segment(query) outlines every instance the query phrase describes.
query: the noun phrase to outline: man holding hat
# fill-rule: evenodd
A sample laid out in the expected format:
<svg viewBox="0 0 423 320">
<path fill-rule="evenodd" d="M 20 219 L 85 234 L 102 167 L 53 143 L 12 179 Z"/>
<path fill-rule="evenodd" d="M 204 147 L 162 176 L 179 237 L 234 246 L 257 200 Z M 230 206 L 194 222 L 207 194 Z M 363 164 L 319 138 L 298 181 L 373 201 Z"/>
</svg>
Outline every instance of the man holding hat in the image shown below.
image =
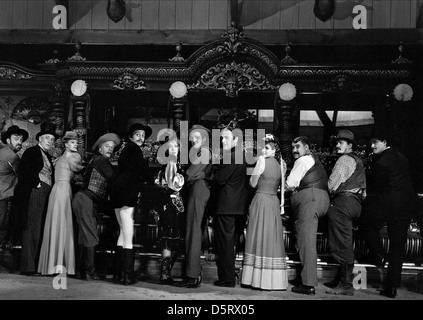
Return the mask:
<svg viewBox="0 0 423 320">
<path fill-rule="evenodd" d="M 341 295 L 354 295 L 354 289 L 352 284 L 354 263 L 355 260 L 353 246 L 353 222 L 359 218 L 361 211 L 361 202 L 365 194 L 366 182 L 365 170 L 361 159 L 352 152 L 355 146 L 354 135 L 350 130 L 340 130 L 335 139 L 336 144 L 335 148 L 338 155 L 341 155 L 336 162 L 328 181 L 328 187 L 331 198 L 331 204 L 328 211 L 329 245 L 331 254 L 336 261 L 341 265 L 341 271 L 333 281 L 324 284 L 330 288 L 326 292 L 330 294 Z"/>
<path fill-rule="evenodd" d="M 83 175 L 83 183 L 80 190 L 75 195 L 72 202 L 72 206 L 77 222 L 79 228 L 78 233 L 78 245 L 75 274 L 77 278 L 83 278 L 87 280 L 98 280 L 99 278 L 96 272 L 94 259 L 95 257 L 95 247 L 99 242 L 99 237 L 97 229 L 98 206 L 107 199 L 107 191 L 111 180 L 114 175 L 114 170 L 109 160 L 116 146 L 120 145 L 121 140 L 115 133 L 106 133 L 99 138 L 94 144 L 92 148 L 95 153 L 86 168 Z"/>
<path fill-rule="evenodd" d="M 21 274 L 28 275 L 35 275 L 36 273 L 39 255 L 40 243 L 43 230 L 43 223 L 47 207 L 48 199 L 54 180 L 54 168 L 52 164 L 51 157 L 48 151 L 54 146 L 54 142 L 57 137 L 56 130 L 56 126 L 52 123 L 46 122 L 41 125 L 41 131 L 36 134 L 37 145 L 29 148 L 24 152 L 18 168 L 18 182 L 15 189 L 15 194 L 12 209 L 12 223 L 22 229 L 22 243 L 20 267 Z"/>
<path fill-rule="evenodd" d="M 20 157 L 16 154 L 22 149 L 22 143 L 28 139 L 28 132 L 14 125 L 9 127 L 7 131 L 2 134 L 1 141 L 6 145 L 0 149 L 0 242 L 3 248 L 3 244 L 10 241 L 10 236 L 9 209 L 11 205 L 15 187 L 18 181 L 18 168 L 20 161 Z M 11 248 L 4 248 L 7 250 Z"/>
</svg>

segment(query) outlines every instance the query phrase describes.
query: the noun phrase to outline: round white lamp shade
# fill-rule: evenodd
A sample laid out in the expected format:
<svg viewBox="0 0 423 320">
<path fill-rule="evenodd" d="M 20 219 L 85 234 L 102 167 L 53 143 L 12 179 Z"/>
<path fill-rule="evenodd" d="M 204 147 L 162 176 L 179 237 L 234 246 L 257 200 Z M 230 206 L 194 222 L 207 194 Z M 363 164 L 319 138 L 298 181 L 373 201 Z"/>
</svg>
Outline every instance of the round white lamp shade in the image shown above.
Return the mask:
<svg viewBox="0 0 423 320">
<path fill-rule="evenodd" d="M 181 98 L 186 95 L 187 91 L 187 87 L 186 87 L 185 83 L 184 83 L 180 81 L 175 81 L 171 86 L 169 90 L 171 95 L 175 98 Z"/>
<path fill-rule="evenodd" d="M 83 80 L 76 80 L 72 83 L 71 87 L 71 91 L 74 96 L 81 96 L 85 94 L 87 90 L 87 85 L 85 81 Z"/>
</svg>

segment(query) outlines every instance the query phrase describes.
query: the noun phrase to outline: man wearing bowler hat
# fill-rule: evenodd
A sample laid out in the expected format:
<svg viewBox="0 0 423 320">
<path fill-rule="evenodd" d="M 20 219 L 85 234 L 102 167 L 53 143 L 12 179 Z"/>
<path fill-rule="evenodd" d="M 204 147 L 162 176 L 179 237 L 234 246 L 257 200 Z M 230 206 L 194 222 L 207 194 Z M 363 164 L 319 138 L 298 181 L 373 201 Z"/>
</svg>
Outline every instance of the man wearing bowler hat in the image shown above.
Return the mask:
<svg viewBox="0 0 423 320">
<path fill-rule="evenodd" d="M 115 133 L 106 133 L 99 138 L 94 144 L 92 148 L 95 153 L 86 168 L 83 175 L 83 182 L 80 190 L 75 195 L 72 202 L 72 208 L 76 217 L 78 228 L 78 242 L 76 262 L 76 270 L 75 274 L 77 278 L 82 278 L 86 280 L 98 280 L 99 278 L 96 272 L 95 263 L 95 248 L 99 241 L 99 237 L 97 229 L 98 206 L 107 199 L 107 192 L 110 182 L 114 175 L 114 170 L 109 160 L 116 146 L 120 145 L 121 140 Z"/>
<path fill-rule="evenodd" d="M 361 202 L 365 195 L 366 179 L 364 167 L 361 159 L 352 151 L 355 147 L 354 134 L 348 130 L 340 130 L 335 139 L 336 146 L 335 147 L 337 154 L 340 156 L 336 162 L 328 181 L 328 188 L 331 198 L 331 204 L 327 213 L 328 217 L 329 243 L 330 252 L 333 257 L 340 265 L 340 271 L 333 281 L 324 284 L 330 288 L 326 292 L 330 294 L 343 295 L 354 295 L 354 289 L 352 283 L 354 263 L 355 260 L 353 246 L 353 224 L 359 217 L 361 213 Z"/>
<path fill-rule="evenodd" d="M 41 131 L 36 134 L 37 145 L 29 148 L 23 153 L 18 169 L 18 182 L 16 186 L 11 215 L 14 227 L 19 227 L 22 231 L 22 243 L 20 267 L 21 274 L 26 275 L 36 275 L 40 246 L 40 238 L 42 237 L 43 225 L 49 196 L 54 180 L 54 168 L 52 164 L 51 157 L 48 152 L 54 145 L 54 141 L 58 137 L 55 131 L 57 127 L 52 123 L 46 122 L 41 125 Z"/>
<path fill-rule="evenodd" d="M 27 140 L 28 136 L 28 132 L 13 124 L 8 130 L 3 133 L 0 140 L 6 145 L 0 149 L 0 238 L 1 248 L 7 251 L 11 249 L 10 240 L 11 232 L 9 223 L 10 219 L 9 214 L 15 187 L 18 181 L 18 167 L 20 162 L 20 158 L 17 153 L 21 150 L 23 142 Z"/>
</svg>

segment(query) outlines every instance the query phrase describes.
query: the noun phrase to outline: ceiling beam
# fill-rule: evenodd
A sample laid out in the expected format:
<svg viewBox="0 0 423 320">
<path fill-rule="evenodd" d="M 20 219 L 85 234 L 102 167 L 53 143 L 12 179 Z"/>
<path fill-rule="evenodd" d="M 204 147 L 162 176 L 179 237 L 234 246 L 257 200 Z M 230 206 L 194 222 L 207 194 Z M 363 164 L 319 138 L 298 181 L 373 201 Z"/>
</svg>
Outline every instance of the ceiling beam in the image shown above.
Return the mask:
<svg viewBox="0 0 423 320">
<path fill-rule="evenodd" d="M 207 42 L 218 39 L 227 30 L 105 30 L 0 30 L 0 44 L 70 44 L 80 41 L 84 44 L 135 45 L 175 45 L 181 42 L 185 45 L 202 45 Z M 340 30 L 248 30 L 243 30 L 246 37 L 259 42 L 264 45 L 279 45 L 289 43 L 296 45 L 384 45 L 397 44 L 401 41 L 405 44 L 416 44 L 423 45 L 423 29 L 406 29 Z"/>
</svg>

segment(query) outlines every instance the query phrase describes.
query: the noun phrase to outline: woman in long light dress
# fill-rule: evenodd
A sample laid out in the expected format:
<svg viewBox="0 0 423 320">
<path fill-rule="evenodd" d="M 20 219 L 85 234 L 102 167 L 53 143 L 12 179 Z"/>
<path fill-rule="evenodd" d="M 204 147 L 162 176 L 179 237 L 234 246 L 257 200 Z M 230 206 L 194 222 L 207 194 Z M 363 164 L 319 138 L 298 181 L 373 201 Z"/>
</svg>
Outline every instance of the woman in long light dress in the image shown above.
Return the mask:
<svg viewBox="0 0 423 320">
<path fill-rule="evenodd" d="M 72 190 L 70 181 L 74 173 L 83 169 L 81 161 L 81 157 L 77 152 L 77 133 L 68 130 L 63 138 L 64 144 L 66 149 L 61 157 L 60 156 L 55 164 L 54 184 L 50 194 L 49 199 L 45 223 L 43 237 L 38 266 L 38 272 L 44 275 L 48 275 L 66 273 L 69 275 L 75 275 L 75 260 L 74 237 L 71 202 L 72 198 Z"/>
<path fill-rule="evenodd" d="M 280 152 L 280 146 L 277 138 L 272 135 L 266 135 L 263 156 L 259 157 L 252 175 L 250 179 L 250 185 L 258 188 L 249 208 L 249 217 L 247 229 L 241 284 L 246 287 L 265 290 L 286 290 L 288 286 L 288 279 L 286 267 L 286 256 L 283 238 L 283 228 L 282 224 L 281 213 L 283 214 L 283 189 L 285 169 L 283 159 L 280 164 L 275 157 L 279 158 Z M 281 186 L 282 204 L 277 195 L 278 187 Z"/>
</svg>

